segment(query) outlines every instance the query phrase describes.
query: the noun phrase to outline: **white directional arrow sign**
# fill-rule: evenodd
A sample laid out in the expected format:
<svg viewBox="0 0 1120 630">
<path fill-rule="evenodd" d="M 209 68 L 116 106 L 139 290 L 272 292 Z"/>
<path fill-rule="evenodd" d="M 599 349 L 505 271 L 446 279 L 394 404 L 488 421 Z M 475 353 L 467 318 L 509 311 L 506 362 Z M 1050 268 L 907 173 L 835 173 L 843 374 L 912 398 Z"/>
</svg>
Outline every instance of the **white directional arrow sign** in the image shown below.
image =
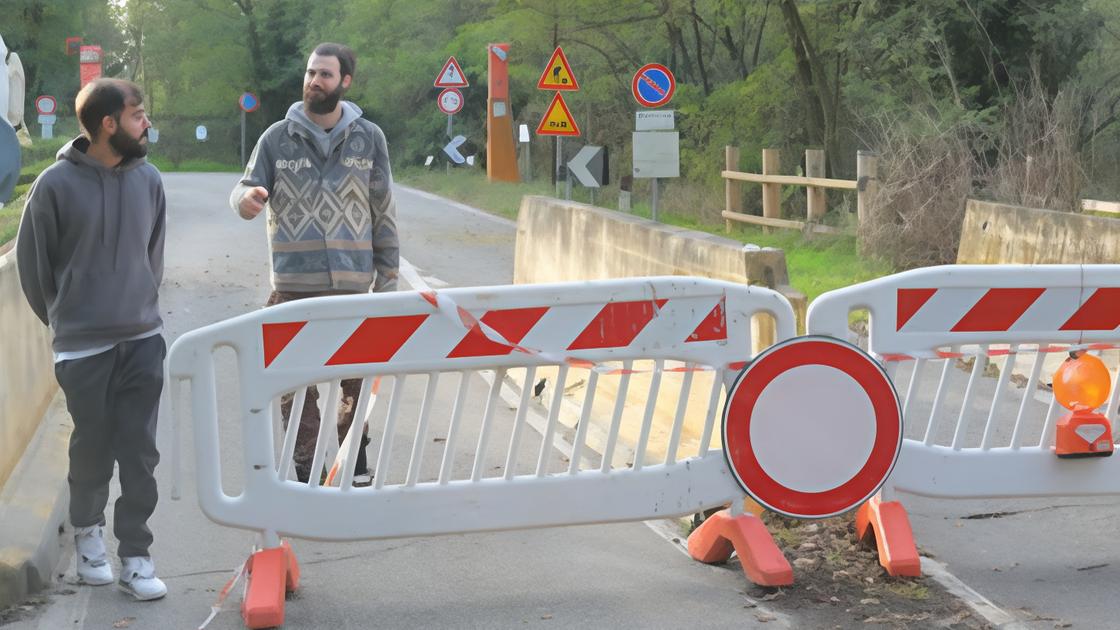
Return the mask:
<svg viewBox="0 0 1120 630">
<path fill-rule="evenodd" d="M 605 148 L 600 146 L 586 145 L 566 164 L 570 172 L 584 187 L 597 188 L 605 184 L 609 178 Z"/>
<path fill-rule="evenodd" d="M 466 160 L 464 156 L 458 151 L 458 147 L 465 143 L 466 139 L 464 135 L 457 135 L 443 148 L 443 150 L 455 164 L 463 164 Z"/>
</svg>

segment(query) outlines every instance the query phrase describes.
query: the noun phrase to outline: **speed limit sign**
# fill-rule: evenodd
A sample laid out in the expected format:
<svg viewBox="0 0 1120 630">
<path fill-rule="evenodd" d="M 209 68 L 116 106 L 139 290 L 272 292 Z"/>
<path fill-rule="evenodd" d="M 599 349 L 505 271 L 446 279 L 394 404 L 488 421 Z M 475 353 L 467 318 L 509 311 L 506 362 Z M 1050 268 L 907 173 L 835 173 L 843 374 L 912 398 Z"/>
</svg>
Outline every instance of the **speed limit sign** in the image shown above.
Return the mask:
<svg viewBox="0 0 1120 630">
<path fill-rule="evenodd" d="M 443 90 L 439 95 L 437 101 L 438 106 L 441 111 L 446 114 L 451 115 L 458 113 L 462 109 L 464 100 L 462 94 L 459 90 L 453 88 L 449 88 Z"/>
</svg>

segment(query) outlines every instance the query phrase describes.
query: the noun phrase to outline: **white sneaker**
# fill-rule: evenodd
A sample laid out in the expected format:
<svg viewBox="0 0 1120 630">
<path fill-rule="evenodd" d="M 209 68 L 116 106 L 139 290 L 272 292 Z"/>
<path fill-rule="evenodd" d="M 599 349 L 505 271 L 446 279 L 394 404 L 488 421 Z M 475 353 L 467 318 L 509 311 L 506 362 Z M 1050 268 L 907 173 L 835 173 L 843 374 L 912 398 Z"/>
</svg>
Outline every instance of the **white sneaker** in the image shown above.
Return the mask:
<svg viewBox="0 0 1120 630">
<path fill-rule="evenodd" d="M 112 583 L 114 578 L 111 565 L 108 560 L 103 538 L 103 528 L 99 525 L 75 529 L 76 572 L 79 582 L 90 585 L 103 585 Z"/>
<path fill-rule="evenodd" d="M 373 479 L 372 473 L 367 468 L 367 470 L 355 473 L 353 478 L 352 485 L 355 487 L 367 487 L 372 485 Z"/>
<path fill-rule="evenodd" d="M 164 583 L 155 575 L 154 566 L 149 556 L 141 557 L 123 557 L 121 574 L 118 584 L 121 589 L 142 601 L 159 599 L 166 595 L 167 589 Z"/>
</svg>

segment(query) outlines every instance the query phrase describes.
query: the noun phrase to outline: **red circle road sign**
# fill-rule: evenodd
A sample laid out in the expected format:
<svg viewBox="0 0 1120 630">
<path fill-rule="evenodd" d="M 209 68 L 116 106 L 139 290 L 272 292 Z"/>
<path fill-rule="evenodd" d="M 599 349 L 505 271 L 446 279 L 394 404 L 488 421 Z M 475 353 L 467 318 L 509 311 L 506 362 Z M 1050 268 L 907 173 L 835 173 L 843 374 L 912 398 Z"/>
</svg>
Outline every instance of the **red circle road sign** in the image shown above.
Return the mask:
<svg viewBox="0 0 1120 630">
<path fill-rule="evenodd" d="M 440 110 L 444 113 L 450 115 L 456 114 L 462 109 L 464 102 L 462 94 L 459 90 L 452 88 L 442 90 L 437 99 L 437 104 Z"/>
<path fill-rule="evenodd" d="M 239 98 L 239 106 L 245 113 L 251 113 L 257 110 L 260 105 L 260 101 L 254 93 L 246 91 Z"/>
<path fill-rule="evenodd" d="M 52 96 L 46 95 L 42 95 L 36 99 L 35 104 L 37 111 L 40 115 L 49 115 L 54 114 L 57 108 L 56 100 Z"/>
<path fill-rule="evenodd" d="M 666 104 L 671 100 L 676 86 L 675 79 L 671 71 L 663 65 L 654 63 L 643 65 L 635 74 L 632 80 L 632 92 L 635 99 L 642 105 L 646 107 L 658 107 Z"/>
<path fill-rule="evenodd" d="M 898 396 L 888 376 L 874 359 L 855 346 L 829 337 L 805 336 L 779 343 L 764 351 L 743 370 L 729 392 L 723 419 L 723 449 L 729 465 L 740 486 L 759 503 L 776 512 L 796 518 L 825 518 L 853 510 L 877 492 L 893 469 L 902 444 L 902 414 Z"/>
</svg>

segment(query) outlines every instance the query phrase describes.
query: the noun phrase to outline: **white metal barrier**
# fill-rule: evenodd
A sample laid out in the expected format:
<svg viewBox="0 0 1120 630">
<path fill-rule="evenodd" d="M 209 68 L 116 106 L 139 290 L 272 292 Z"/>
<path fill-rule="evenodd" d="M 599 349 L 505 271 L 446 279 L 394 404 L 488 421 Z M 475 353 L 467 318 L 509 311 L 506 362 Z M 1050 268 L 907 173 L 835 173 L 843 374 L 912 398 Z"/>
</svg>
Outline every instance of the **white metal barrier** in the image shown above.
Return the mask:
<svg viewBox="0 0 1120 630">
<path fill-rule="evenodd" d="M 1120 341 L 1120 265 L 957 265 L 914 270 L 826 293 L 811 304 L 807 322 L 809 332 L 847 338 L 850 311 L 867 309 L 869 316 L 869 350 L 882 360 L 903 399 L 906 436 L 898 462 L 885 487 L 927 496 L 967 498 L 1120 494 L 1120 457 L 1065 461 L 1052 454 L 1055 422 L 1065 411 L 1043 388 L 1068 350 L 1081 349 L 1100 354 L 1116 373 L 1116 347 Z M 1115 423 L 1119 388 L 1114 387 L 1105 414 Z"/>
<path fill-rule="evenodd" d="M 283 304 L 189 332 L 173 343 L 168 360 L 175 416 L 188 412 L 193 420 L 197 489 L 202 509 L 214 522 L 264 533 L 267 547 L 286 535 L 325 540 L 370 539 L 632 520 L 687 514 L 738 500 L 745 496 L 729 472 L 723 453 L 711 447 L 726 390 L 751 352 L 750 318 L 761 313 L 774 318 L 780 340 L 794 335 L 794 313 L 785 298 L 771 290 L 703 279 L 667 277 L 542 285 L 449 289 L 435 296 L 412 292 L 323 298 Z M 365 378 L 350 436 L 355 437 L 369 418 L 374 486 L 351 488 L 350 471 L 358 440 L 348 440 L 339 487 L 322 487 L 317 473 L 305 484 L 289 479 L 297 418 L 293 418 L 282 440 L 276 436 L 281 395 L 295 393 L 294 415 L 298 415 L 305 386 L 326 382 L 328 390 L 313 471 L 330 461 L 341 378 Z M 578 376 L 586 390 L 582 416 L 571 439 L 571 461 L 561 462 L 553 449 L 561 396 L 553 396 L 543 436 L 530 436 L 525 415 L 536 387 L 535 371 L 550 366 L 558 369 L 553 391 L 562 393 Z M 677 413 L 666 457 L 655 462 L 645 456 L 652 414 L 660 396 L 662 374 L 682 372 Z M 713 372 L 702 439 L 696 452 L 678 452 L 681 426 L 694 371 Z M 650 372 L 638 440 L 629 463 L 611 455 L 620 445 L 620 423 L 631 373 Z M 224 492 L 219 423 L 240 421 L 244 489 L 235 497 Z M 235 418 L 219 412 L 214 353 L 227 346 L 236 353 L 236 375 L 239 407 Z M 470 414 L 466 400 L 471 379 L 481 371 L 493 374 L 483 413 Z M 597 417 L 593 403 L 599 379 L 617 379 L 618 400 L 609 416 Z M 589 424 L 608 435 L 606 453 L 593 453 L 585 446 Z M 370 383 L 384 378 L 389 402 L 374 411 Z M 499 403 L 502 386 L 519 389 L 520 403 L 513 411 Z M 404 417 L 402 400 L 420 401 L 417 417 Z M 182 385 L 190 383 L 189 405 L 183 405 Z M 464 324 L 475 316 L 486 328 Z M 458 373 L 449 389 L 447 372 Z"/>
</svg>

